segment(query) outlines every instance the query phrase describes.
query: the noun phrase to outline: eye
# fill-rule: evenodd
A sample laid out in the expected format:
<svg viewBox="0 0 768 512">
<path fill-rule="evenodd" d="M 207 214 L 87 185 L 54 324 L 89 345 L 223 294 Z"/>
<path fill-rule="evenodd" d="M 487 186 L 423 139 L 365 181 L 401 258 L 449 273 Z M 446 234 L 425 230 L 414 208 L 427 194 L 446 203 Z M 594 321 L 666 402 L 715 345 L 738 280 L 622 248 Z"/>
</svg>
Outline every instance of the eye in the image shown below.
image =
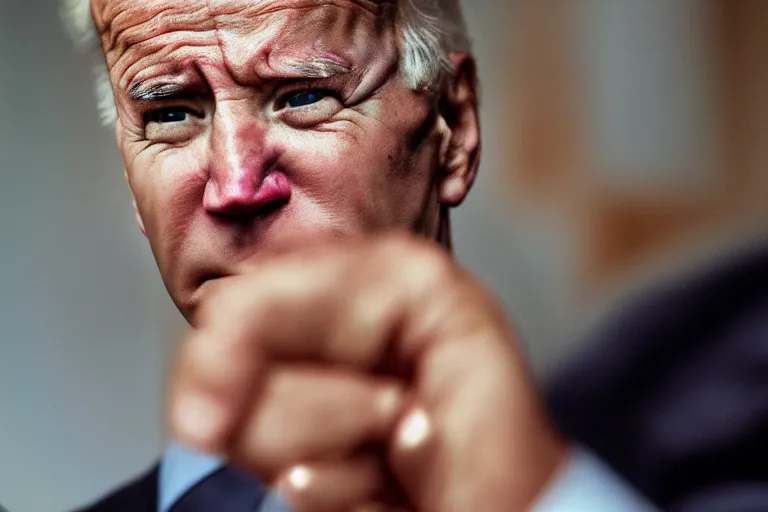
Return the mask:
<svg viewBox="0 0 768 512">
<path fill-rule="evenodd" d="M 188 107 L 178 105 L 168 107 L 158 108 L 147 112 L 144 116 L 144 137 L 149 141 L 162 143 L 177 144 L 189 141 L 204 131 L 206 117 L 205 112 Z"/>
<path fill-rule="evenodd" d="M 302 91 L 292 94 L 287 97 L 286 104 L 292 108 L 297 108 L 314 104 L 329 96 L 329 93 L 317 90 L 309 90 L 307 91 Z"/>
<path fill-rule="evenodd" d="M 297 129 L 308 129 L 329 121 L 345 108 L 339 94 L 333 90 L 323 89 L 303 89 L 290 92 L 280 96 L 275 106 L 277 116 L 287 125 Z"/>
<path fill-rule="evenodd" d="M 156 110 L 148 113 L 146 117 L 147 123 L 167 124 L 185 122 L 193 113 L 189 109 L 181 107 L 171 107 Z"/>
</svg>

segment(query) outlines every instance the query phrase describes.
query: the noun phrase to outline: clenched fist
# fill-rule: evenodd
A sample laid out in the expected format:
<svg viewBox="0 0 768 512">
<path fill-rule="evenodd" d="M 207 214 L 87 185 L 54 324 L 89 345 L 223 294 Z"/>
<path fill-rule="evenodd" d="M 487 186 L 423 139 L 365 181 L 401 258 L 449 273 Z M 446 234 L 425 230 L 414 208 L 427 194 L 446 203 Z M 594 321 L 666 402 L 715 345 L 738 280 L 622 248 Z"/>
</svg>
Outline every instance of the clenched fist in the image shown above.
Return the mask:
<svg viewBox="0 0 768 512">
<path fill-rule="evenodd" d="M 565 456 L 564 444 L 551 425 L 500 306 L 482 286 L 438 246 L 403 235 L 382 238 L 328 243 L 259 258 L 259 262 L 242 266 L 237 275 L 209 282 L 182 348 L 170 390 L 170 421 L 173 435 L 192 447 L 224 456 L 233 463 L 247 467 L 280 490 L 296 512 L 336 512 L 403 509 L 424 512 L 505 512 L 526 510 L 555 473 Z"/>
</svg>

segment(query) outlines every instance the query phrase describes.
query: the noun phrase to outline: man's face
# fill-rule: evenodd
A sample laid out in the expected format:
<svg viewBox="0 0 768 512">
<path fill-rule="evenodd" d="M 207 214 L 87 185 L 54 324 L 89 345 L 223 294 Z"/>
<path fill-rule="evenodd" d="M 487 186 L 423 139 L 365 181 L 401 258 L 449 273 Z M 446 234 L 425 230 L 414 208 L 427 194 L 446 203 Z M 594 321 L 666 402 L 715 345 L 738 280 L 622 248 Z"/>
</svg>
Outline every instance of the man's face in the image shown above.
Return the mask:
<svg viewBox="0 0 768 512">
<path fill-rule="evenodd" d="M 455 183 L 453 196 L 441 200 L 441 171 L 450 159 L 452 131 L 438 109 L 435 97 L 408 89 L 398 70 L 400 38 L 395 25 L 395 4 L 376 0 L 94 0 L 93 11 L 102 39 L 118 111 L 117 136 L 142 227 L 149 240 L 169 292 L 184 314 L 195 308 L 203 283 L 232 273 L 236 264 L 278 244 L 297 243 L 315 236 L 343 236 L 404 229 L 436 237 L 442 205 L 457 202 Z"/>
</svg>

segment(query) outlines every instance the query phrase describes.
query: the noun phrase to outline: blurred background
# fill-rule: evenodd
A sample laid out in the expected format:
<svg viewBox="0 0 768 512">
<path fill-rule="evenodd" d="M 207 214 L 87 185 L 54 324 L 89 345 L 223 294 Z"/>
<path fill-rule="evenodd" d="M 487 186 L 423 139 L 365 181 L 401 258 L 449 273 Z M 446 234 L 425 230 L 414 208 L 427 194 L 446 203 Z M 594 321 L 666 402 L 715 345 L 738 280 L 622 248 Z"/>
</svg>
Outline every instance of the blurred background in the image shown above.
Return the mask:
<svg viewBox="0 0 768 512">
<path fill-rule="evenodd" d="M 496 291 L 514 318 L 538 375 L 544 381 L 578 348 L 585 334 L 605 320 L 621 301 L 651 284 L 666 281 L 768 235 L 768 6 L 767 0 L 465 0 L 469 31 L 474 35 L 483 91 L 484 160 L 477 188 L 455 217 L 457 257 Z M 100 127 L 93 97 L 89 61 L 72 48 L 60 23 L 57 0 L 0 0 L 0 359 L 0 502 L 13 511 L 58 511 L 80 505 L 147 467 L 156 458 L 165 442 L 161 415 L 163 376 L 182 322 L 166 295 L 147 246 L 134 223 L 122 167 L 110 131 Z"/>
</svg>

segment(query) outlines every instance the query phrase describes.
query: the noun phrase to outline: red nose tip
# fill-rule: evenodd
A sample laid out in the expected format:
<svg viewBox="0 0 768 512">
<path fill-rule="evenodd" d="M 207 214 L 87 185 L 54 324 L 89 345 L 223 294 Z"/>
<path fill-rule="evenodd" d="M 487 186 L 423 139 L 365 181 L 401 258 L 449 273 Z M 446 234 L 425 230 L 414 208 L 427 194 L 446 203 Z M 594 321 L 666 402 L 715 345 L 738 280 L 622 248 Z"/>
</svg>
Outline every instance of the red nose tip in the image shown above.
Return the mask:
<svg viewBox="0 0 768 512">
<path fill-rule="evenodd" d="M 205 191 L 204 208 L 210 213 L 221 215 L 238 216 L 255 215 L 264 210 L 285 202 L 290 199 L 292 191 L 288 178 L 281 171 L 270 171 L 258 186 L 248 185 L 244 181 L 230 183 L 222 187 L 214 186 Z"/>
<path fill-rule="evenodd" d="M 290 199 L 292 190 L 289 182 L 287 178 L 282 172 L 276 171 L 272 171 L 267 175 L 258 189 L 252 199 L 253 205 L 257 208 L 263 208 L 271 205 L 274 203 L 281 203 Z"/>
</svg>

